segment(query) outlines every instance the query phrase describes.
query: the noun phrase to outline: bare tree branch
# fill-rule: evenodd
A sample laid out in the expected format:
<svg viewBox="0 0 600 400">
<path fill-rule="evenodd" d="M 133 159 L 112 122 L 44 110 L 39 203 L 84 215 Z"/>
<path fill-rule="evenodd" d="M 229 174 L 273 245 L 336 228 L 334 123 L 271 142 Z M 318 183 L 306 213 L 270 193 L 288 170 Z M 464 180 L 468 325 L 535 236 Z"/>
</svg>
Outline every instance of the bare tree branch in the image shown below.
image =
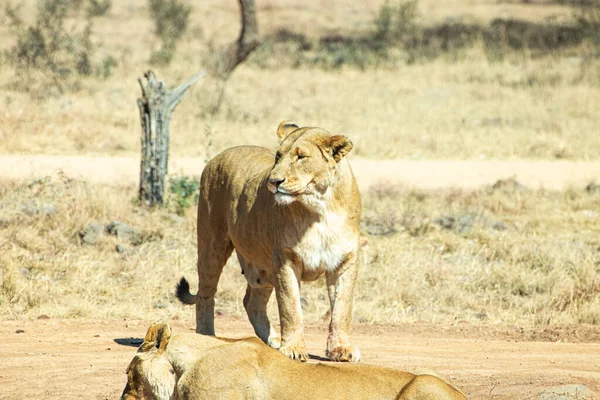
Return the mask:
<svg viewBox="0 0 600 400">
<path fill-rule="evenodd" d="M 240 34 L 237 40 L 229 45 L 223 52 L 218 59 L 215 71 L 215 75 L 222 80 L 227 80 L 235 68 L 245 60 L 253 50 L 257 48 L 261 42 L 258 33 L 258 25 L 256 16 L 254 0 L 238 0 L 240 5 L 241 17 L 241 27 Z"/>
</svg>

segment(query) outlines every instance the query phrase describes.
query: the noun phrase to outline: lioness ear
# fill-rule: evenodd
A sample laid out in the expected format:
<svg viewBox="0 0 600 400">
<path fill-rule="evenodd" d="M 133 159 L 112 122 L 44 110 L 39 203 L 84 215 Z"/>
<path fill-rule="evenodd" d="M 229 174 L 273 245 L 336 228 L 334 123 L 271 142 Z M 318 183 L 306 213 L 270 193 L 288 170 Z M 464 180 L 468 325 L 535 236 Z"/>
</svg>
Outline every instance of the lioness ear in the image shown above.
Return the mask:
<svg viewBox="0 0 600 400">
<path fill-rule="evenodd" d="M 329 138 L 329 146 L 331 150 L 331 154 L 336 162 L 340 162 L 344 156 L 348 154 L 352 150 L 353 146 L 352 142 L 346 136 L 340 135 L 336 135 Z"/>
<path fill-rule="evenodd" d="M 299 126 L 294 123 L 290 121 L 285 120 L 280 123 L 277 130 L 277 136 L 281 139 L 285 138 L 288 134 L 297 129 L 299 129 Z"/>
<path fill-rule="evenodd" d="M 169 325 L 165 323 L 156 323 L 149 328 L 145 337 L 144 342 L 151 343 L 161 352 L 165 350 L 170 338 L 171 334 L 171 329 Z"/>
</svg>

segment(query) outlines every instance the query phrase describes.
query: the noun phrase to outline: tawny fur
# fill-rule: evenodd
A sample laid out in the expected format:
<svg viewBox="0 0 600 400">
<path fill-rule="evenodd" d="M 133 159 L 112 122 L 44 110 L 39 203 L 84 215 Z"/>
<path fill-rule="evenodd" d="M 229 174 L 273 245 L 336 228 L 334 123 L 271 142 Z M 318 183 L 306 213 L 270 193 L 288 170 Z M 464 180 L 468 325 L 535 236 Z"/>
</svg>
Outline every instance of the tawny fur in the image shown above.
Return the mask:
<svg viewBox="0 0 600 400">
<path fill-rule="evenodd" d="M 244 146 L 228 149 L 208 162 L 202 174 L 198 213 L 198 293 L 194 296 L 189 293 L 189 286 L 183 278 L 176 293 L 183 303 L 196 303 L 196 332 L 214 336 L 214 297 L 224 264 L 234 248 L 248 283 L 244 300 L 246 311 L 258 337 L 291 358 L 306 361 L 307 354 L 304 342 L 300 290 L 300 281 L 312 281 L 325 273 L 331 308 L 331 317 L 326 353 L 333 361 L 359 361 L 360 351 L 351 345 L 348 336 L 357 268 L 361 206 L 359 191 L 349 164 L 344 157 L 353 148 L 350 139 L 340 135 L 332 135 L 320 128 L 301 128 L 285 120 L 276 131 L 282 141 L 276 153 L 261 147 Z M 273 289 L 275 290 L 280 319 L 281 331 L 276 333 L 268 318 L 266 308 Z"/>
<path fill-rule="evenodd" d="M 255 338 L 237 339 L 226 339 L 186 333 L 172 335 L 168 324 L 154 324 L 148 331 L 144 342 L 128 368 L 128 381 L 121 400 L 145 399 L 149 400 L 190 399 L 238 399 L 251 400 L 274 399 L 283 400 L 312 399 L 427 400 L 465 400 L 465 396 L 444 379 L 430 374 L 417 375 L 412 373 L 374 366 L 355 364 L 302 364 L 294 362 Z M 154 383 L 156 392 L 146 390 L 142 393 L 139 387 L 147 387 L 149 379 Z"/>
</svg>

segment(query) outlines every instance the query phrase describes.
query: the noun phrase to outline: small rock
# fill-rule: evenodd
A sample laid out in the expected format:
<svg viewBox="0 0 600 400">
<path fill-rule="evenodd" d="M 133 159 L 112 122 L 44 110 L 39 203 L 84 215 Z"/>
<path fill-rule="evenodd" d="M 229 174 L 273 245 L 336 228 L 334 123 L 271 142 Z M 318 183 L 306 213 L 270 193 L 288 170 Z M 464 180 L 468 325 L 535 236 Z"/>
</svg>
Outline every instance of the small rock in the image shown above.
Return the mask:
<svg viewBox="0 0 600 400">
<path fill-rule="evenodd" d="M 43 206 L 37 205 L 33 202 L 29 202 L 29 203 L 22 205 L 21 208 L 24 213 L 28 215 L 53 215 L 57 213 L 57 207 L 52 204 Z"/>
<path fill-rule="evenodd" d="M 21 267 L 23 268 L 19 268 L 19 270 L 20 274 L 24 277 L 29 277 L 31 271 L 30 268 Z"/>
<path fill-rule="evenodd" d="M 143 236 L 141 232 L 135 228 L 129 225 L 119 221 L 111 221 L 106 227 L 106 231 L 111 234 L 117 236 L 121 240 L 127 241 L 133 245 L 140 245 L 143 241 Z"/>
<path fill-rule="evenodd" d="M 173 214 L 169 214 L 165 216 L 164 215 L 164 219 L 169 222 L 175 224 L 180 224 L 186 221 L 185 220 L 183 217 Z"/>
<path fill-rule="evenodd" d="M 448 216 L 442 216 L 432 221 L 436 224 L 437 224 L 443 228 L 449 230 L 453 229 L 455 225 L 456 221 L 454 217 Z"/>
<path fill-rule="evenodd" d="M 132 249 L 127 246 L 121 245 L 122 244 L 117 244 L 115 248 L 115 250 L 119 253 L 123 255 L 127 255 L 132 253 Z"/>
<path fill-rule="evenodd" d="M 515 177 L 512 177 L 507 179 L 501 179 L 495 182 L 491 187 L 493 191 L 514 192 L 523 192 L 526 188 L 524 185 L 517 181 Z"/>
<path fill-rule="evenodd" d="M 451 216 L 444 215 L 432 221 L 436 224 L 447 230 L 454 230 L 458 233 L 463 233 L 469 231 L 472 227 L 475 220 L 475 217 L 471 215 L 463 215 L 458 218 Z"/>
<path fill-rule="evenodd" d="M 583 385 L 579 384 L 568 384 L 570 385 L 565 385 L 548 388 L 538 395 L 538 400 L 582 400 L 591 399 L 591 393 L 587 387 Z"/>
<path fill-rule="evenodd" d="M 508 229 L 508 226 L 502 222 L 497 222 L 492 225 L 492 227 L 493 229 L 499 231 L 504 231 Z"/>
<path fill-rule="evenodd" d="M 47 315 L 43 314 L 37 317 L 39 318 L 36 319 L 41 320 L 47 320 L 51 318 Z"/>
<path fill-rule="evenodd" d="M 488 318 L 488 314 L 485 312 L 479 312 L 474 315 L 477 319 L 482 320 L 486 320 Z"/>
<path fill-rule="evenodd" d="M 155 301 L 152 305 L 154 309 L 163 309 L 167 308 L 167 306 L 164 302 L 158 301 L 156 303 Z"/>
<path fill-rule="evenodd" d="M 600 194 L 600 184 L 598 184 L 594 182 L 592 182 L 586 186 L 585 191 L 590 194 Z"/>
<path fill-rule="evenodd" d="M 99 239 L 103 236 L 104 228 L 102 225 L 92 222 L 87 225 L 79 234 L 81 239 L 83 243 L 87 244 L 92 245 L 96 244 Z"/>
<path fill-rule="evenodd" d="M 20 334 L 26 332 L 22 329 L 18 329 L 14 332 L 17 334 Z"/>
<path fill-rule="evenodd" d="M 587 210 L 582 210 L 582 212 L 586 217 L 591 218 L 596 218 L 600 215 L 597 211 L 591 210 L 589 210 L 585 209 Z"/>
</svg>

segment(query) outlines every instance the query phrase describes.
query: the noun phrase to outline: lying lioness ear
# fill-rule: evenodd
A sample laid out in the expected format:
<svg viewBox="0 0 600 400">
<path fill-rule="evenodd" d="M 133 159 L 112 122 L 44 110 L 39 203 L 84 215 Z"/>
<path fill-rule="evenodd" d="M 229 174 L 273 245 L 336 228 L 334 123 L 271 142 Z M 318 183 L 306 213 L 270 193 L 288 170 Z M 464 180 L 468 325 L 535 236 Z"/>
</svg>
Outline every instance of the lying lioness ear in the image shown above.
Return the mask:
<svg viewBox="0 0 600 400">
<path fill-rule="evenodd" d="M 329 146 L 331 150 L 331 154 L 336 162 L 340 162 L 342 158 L 350 152 L 353 147 L 352 142 L 346 136 L 340 135 L 335 135 L 329 138 Z"/>
<path fill-rule="evenodd" d="M 285 120 L 280 123 L 277 130 L 277 136 L 281 139 L 285 138 L 288 134 L 295 130 L 299 128 L 299 126 L 294 123 L 290 121 Z"/>
<path fill-rule="evenodd" d="M 165 350 L 170 338 L 171 334 L 171 329 L 169 325 L 165 323 L 156 323 L 149 328 L 146 335 L 144 340 L 145 344 L 150 344 L 157 349 L 159 353 Z"/>
</svg>

